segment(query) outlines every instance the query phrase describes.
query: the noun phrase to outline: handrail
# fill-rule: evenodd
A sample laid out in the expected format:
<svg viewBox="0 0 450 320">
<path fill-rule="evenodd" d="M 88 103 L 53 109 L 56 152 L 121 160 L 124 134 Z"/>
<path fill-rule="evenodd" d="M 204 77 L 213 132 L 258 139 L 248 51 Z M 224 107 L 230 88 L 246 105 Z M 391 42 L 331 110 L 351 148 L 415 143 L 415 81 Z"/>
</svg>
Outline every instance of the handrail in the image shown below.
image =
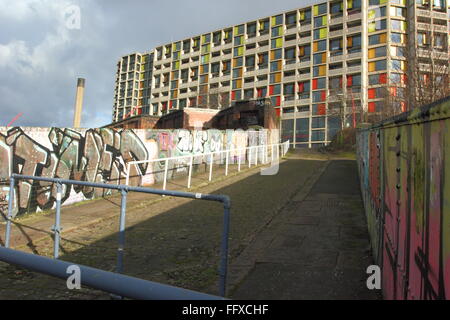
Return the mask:
<svg viewBox="0 0 450 320">
<path fill-rule="evenodd" d="M 177 287 L 119 274 L 81 265 L 14 250 L 0 246 L 0 261 L 65 280 L 70 276 L 67 272 L 69 267 L 76 266 L 80 269 L 80 284 L 124 297 L 143 300 L 224 300 L 224 298 L 194 291 Z"/>
<path fill-rule="evenodd" d="M 30 180 L 50 182 L 57 184 L 55 224 L 52 228 L 54 235 L 54 258 L 57 259 L 59 255 L 59 245 L 61 229 L 60 224 L 61 201 L 62 195 L 62 184 L 87 186 L 95 188 L 99 188 L 112 189 L 121 191 L 121 209 L 119 225 L 119 241 L 117 261 L 117 272 L 122 272 L 123 268 L 123 254 L 125 242 L 125 222 L 127 193 L 131 191 L 145 193 L 210 201 L 221 202 L 224 208 L 223 223 L 223 230 L 221 244 L 221 258 L 219 272 L 220 281 L 219 282 L 219 290 L 221 295 L 225 296 L 228 259 L 228 247 L 231 201 L 227 195 L 220 195 L 164 190 L 149 188 L 120 185 L 115 185 L 82 181 L 43 177 L 30 176 L 17 174 L 12 174 L 10 178 L 10 186 L 8 204 L 8 214 L 6 218 L 6 224 L 5 247 L 8 248 L 10 244 L 11 224 L 13 217 L 13 204 L 15 180 Z"/>
<path fill-rule="evenodd" d="M 129 185 L 130 175 L 130 165 L 137 165 L 145 163 L 165 162 L 163 185 L 163 190 L 166 190 L 167 180 L 168 162 L 172 160 L 176 160 L 190 158 L 189 165 L 188 182 L 187 184 L 188 190 L 191 186 L 191 182 L 193 159 L 200 157 L 209 157 L 210 161 L 209 162 L 210 167 L 209 176 L 209 181 L 212 181 L 212 167 L 214 160 L 214 154 L 226 154 L 225 160 L 226 162 L 225 175 L 228 175 L 229 157 L 229 153 L 238 153 L 238 171 L 241 171 L 241 158 L 249 149 L 248 158 L 249 169 L 252 163 L 252 150 L 255 150 L 254 161 L 256 166 L 258 161 L 258 152 L 262 149 L 264 153 L 263 154 L 264 163 L 268 163 L 268 149 L 271 148 L 272 152 L 271 151 L 272 156 L 271 161 L 274 162 L 274 147 L 277 147 L 277 161 L 279 158 L 279 151 L 278 147 L 283 147 L 283 156 L 285 155 L 290 145 L 290 141 L 288 140 L 282 143 L 262 145 L 251 146 L 243 148 L 237 148 L 214 151 L 206 153 L 202 153 L 171 157 L 136 161 L 127 162 L 126 179 L 125 185 Z"/>
</svg>

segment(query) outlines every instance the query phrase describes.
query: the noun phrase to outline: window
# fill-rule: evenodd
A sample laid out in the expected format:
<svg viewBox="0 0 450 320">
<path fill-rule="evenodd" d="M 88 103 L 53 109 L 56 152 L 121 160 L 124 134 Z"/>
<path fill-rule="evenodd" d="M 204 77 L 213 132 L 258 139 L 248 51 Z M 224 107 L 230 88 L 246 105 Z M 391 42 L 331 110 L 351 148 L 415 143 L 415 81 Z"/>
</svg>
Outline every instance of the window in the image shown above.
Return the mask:
<svg viewBox="0 0 450 320">
<path fill-rule="evenodd" d="M 300 118 L 296 120 L 295 141 L 298 142 L 309 142 L 310 123 L 310 119 L 308 118 Z M 288 139 L 292 139 L 292 137 Z"/>
<path fill-rule="evenodd" d="M 385 73 L 381 73 L 379 74 L 369 75 L 369 85 L 387 84 L 387 74 Z"/>
<path fill-rule="evenodd" d="M 313 129 L 320 128 L 324 128 L 325 126 L 325 117 L 313 117 L 311 120 L 311 128 Z"/>
<path fill-rule="evenodd" d="M 236 35 L 240 35 L 245 33 L 245 25 L 240 25 L 235 27 L 235 31 L 234 34 Z"/>
<path fill-rule="evenodd" d="M 326 78 L 317 78 L 312 80 L 313 85 L 312 89 L 314 90 L 321 89 L 325 89 L 326 85 Z"/>
<path fill-rule="evenodd" d="M 386 70 L 387 66 L 387 64 L 386 60 L 377 60 L 379 61 L 369 62 L 369 72 L 376 71 Z"/>
<path fill-rule="evenodd" d="M 313 102 L 321 102 L 326 100 L 326 91 L 324 90 L 322 91 L 314 91 L 312 94 Z"/>
<path fill-rule="evenodd" d="M 314 16 L 317 16 L 322 15 L 327 13 L 327 3 L 322 3 L 324 4 L 315 5 L 313 8 L 314 12 Z"/>
<path fill-rule="evenodd" d="M 328 30 L 325 26 L 325 28 L 315 29 L 314 32 L 314 40 L 323 39 L 327 38 Z"/>
<path fill-rule="evenodd" d="M 368 12 L 368 19 L 373 19 L 386 16 L 386 7 L 380 7 L 378 8 L 370 9 Z"/>
<path fill-rule="evenodd" d="M 327 54 L 325 53 L 317 53 L 319 54 L 314 54 L 313 59 L 314 65 L 326 63 Z"/>
<path fill-rule="evenodd" d="M 343 43 L 342 38 L 337 38 L 335 39 L 331 39 L 330 42 L 330 51 L 337 51 L 342 50 L 342 45 Z"/>
<path fill-rule="evenodd" d="M 278 15 L 274 17 L 272 17 L 272 26 L 280 25 L 283 24 L 283 15 Z"/>
<path fill-rule="evenodd" d="M 317 66 L 313 67 L 313 75 L 314 77 L 321 76 L 325 76 L 326 70 L 326 65 L 320 65 L 322 66 Z"/>
<path fill-rule="evenodd" d="M 368 31 L 369 33 L 378 31 L 383 30 L 385 30 L 387 27 L 387 20 L 385 19 L 381 19 L 383 20 L 372 21 L 374 22 L 369 22 L 368 27 Z"/>
<path fill-rule="evenodd" d="M 278 27 L 273 27 L 271 32 L 271 36 L 274 37 L 278 37 L 283 35 L 283 26 L 276 26 Z"/>
<path fill-rule="evenodd" d="M 371 59 L 379 57 L 383 57 L 387 55 L 387 51 L 386 46 L 382 46 L 380 47 L 369 49 L 368 54 L 368 58 Z"/>
<path fill-rule="evenodd" d="M 327 50 L 327 41 L 325 40 L 321 40 L 323 41 L 318 41 L 313 43 L 313 51 L 316 52 L 323 51 Z"/>
<path fill-rule="evenodd" d="M 310 98 L 310 81 L 299 82 L 298 87 L 299 99 L 306 99 Z"/>
<path fill-rule="evenodd" d="M 381 33 L 383 34 L 380 34 L 369 36 L 369 45 L 374 45 L 384 43 L 386 43 L 387 36 L 386 33 Z"/>
</svg>

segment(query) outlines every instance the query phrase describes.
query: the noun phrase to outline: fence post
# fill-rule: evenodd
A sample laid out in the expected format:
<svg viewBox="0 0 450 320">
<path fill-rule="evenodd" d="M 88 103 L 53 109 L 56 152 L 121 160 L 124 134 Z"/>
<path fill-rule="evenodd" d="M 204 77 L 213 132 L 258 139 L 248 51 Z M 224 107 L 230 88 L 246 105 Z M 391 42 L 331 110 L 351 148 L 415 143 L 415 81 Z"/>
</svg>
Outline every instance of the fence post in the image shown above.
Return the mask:
<svg viewBox="0 0 450 320">
<path fill-rule="evenodd" d="M 126 214 L 126 210 L 127 192 L 125 189 L 121 189 L 121 208 L 119 226 L 119 242 L 118 249 L 117 264 L 117 268 L 116 272 L 118 273 L 122 273 L 123 271 L 123 257 L 125 242 L 125 230 Z"/>
<path fill-rule="evenodd" d="M 163 190 L 166 190 L 167 179 L 168 169 L 168 159 L 166 159 L 165 162 L 164 180 L 163 183 Z"/>
<path fill-rule="evenodd" d="M 62 185 L 59 181 L 56 184 L 57 189 L 56 202 L 55 220 L 55 224 L 52 228 L 53 233 L 54 231 L 54 259 L 58 259 L 59 255 L 60 233 L 61 233 L 60 222 L 61 203 L 62 193 Z"/>
<path fill-rule="evenodd" d="M 126 184 L 128 187 L 129 183 L 130 167 L 130 164 L 128 161 L 127 166 L 127 170 L 126 181 L 125 185 Z"/>
<path fill-rule="evenodd" d="M 193 155 L 191 155 L 190 160 L 189 169 L 188 184 L 188 190 L 191 186 L 191 179 L 192 173 L 193 159 Z"/>
<path fill-rule="evenodd" d="M 214 153 L 212 152 L 210 157 L 210 161 L 209 176 L 209 181 L 213 180 L 212 179 L 212 169 L 214 158 Z"/>
<path fill-rule="evenodd" d="M 6 219 L 7 221 L 6 227 L 5 242 L 5 247 L 9 249 L 10 243 L 11 223 L 13 213 L 14 197 L 15 178 L 12 175 L 10 178 L 10 186 L 8 202 L 8 214 Z"/>
<path fill-rule="evenodd" d="M 228 243 L 229 235 L 230 213 L 230 200 L 224 202 L 224 229 L 222 237 L 221 250 L 221 260 L 219 272 L 220 279 L 219 286 L 219 294 L 224 297 L 226 293 L 226 279 L 227 275 L 228 257 Z"/>
<path fill-rule="evenodd" d="M 251 151 L 252 147 L 250 147 L 252 146 L 248 147 L 248 166 L 250 169 L 251 165 Z"/>
<path fill-rule="evenodd" d="M 227 150 L 226 153 L 226 163 L 225 174 L 227 177 L 228 173 L 229 159 L 229 150 Z"/>
<path fill-rule="evenodd" d="M 238 172 L 242 171 L 241 170 L 241 163 L 242 149 L 238 149 Z"/>
</svg>

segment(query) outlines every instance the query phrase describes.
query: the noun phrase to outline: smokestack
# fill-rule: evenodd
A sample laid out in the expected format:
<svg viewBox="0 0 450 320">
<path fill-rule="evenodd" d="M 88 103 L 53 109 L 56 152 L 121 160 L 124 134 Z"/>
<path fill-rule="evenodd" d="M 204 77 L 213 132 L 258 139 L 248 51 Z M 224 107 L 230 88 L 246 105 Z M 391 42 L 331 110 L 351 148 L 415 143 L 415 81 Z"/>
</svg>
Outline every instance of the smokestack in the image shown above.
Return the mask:
<svg viewBox="0 0 450 320">
<path fill-rule="evenodd" d="M 73 127 L 76 128 L 80 128 L 81 122 L 81 118 L 83 102 L 84 91 L 85 83 L 85 79 L 83 78 L 78 78 L 76 95 L 75 106 L 74 118 Z"/>
</svg>

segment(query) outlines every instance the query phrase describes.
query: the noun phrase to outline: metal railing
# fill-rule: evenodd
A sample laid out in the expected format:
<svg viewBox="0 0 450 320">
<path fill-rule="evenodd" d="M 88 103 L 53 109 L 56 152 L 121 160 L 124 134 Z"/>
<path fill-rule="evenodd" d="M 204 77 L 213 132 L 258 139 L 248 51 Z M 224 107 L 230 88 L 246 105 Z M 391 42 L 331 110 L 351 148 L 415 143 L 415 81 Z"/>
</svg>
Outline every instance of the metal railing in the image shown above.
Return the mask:
<svg viewBox="0 0 450 320">
<path fill-rule="evenodd" d="M 56 183 L 57 188 L 55 218 L 55 224 L 52 228 L 54 235 L 54 257 L 56 260 L 59 256 L 59 248 L 61 229 L 60 222 L 61 210 L 62 184 L 71 185 L 76 185 L 117 190 L 121 192 L 121 206 L 119 226 L 119 240 L 116 271 L 120 274 L 123 270 L 123 254 L 125 243 L 125 226 L 126 210 L 127 192 L 137 192 L 194 199 L 221 202 L 224 208 L 223 223 L 223 230 L 221 244 L 219 276 L 220 277 L 219 286 L 219 291 L 221 296 L 225 296 L 228 258 L 228 246 L 231 203 L 229 197 L 225 195 L 218 195 L 173 191 L 169 191 L 151 188 L 135 187 L 123 185 L 115 185 L 72 180 L 21 175 L 17 174 L 12 174 L 10 178 L 10 186 L 8 202 L 8 213 L 6 219 L 6 224 L 5 247 L 9 249 L 13 214 L 14 189 L 16 180 L 27 180 L 42 181 Z"/>
<path fill-rule="evenodd" d="M 85 285 L 92 288 L 97 289 L 127 298 L 145 300 L 224 300 L 224 298 L 177 287 L 172 286 L 106 271 L 90 267 L 32 254 L 6 248 L 0 246 L 0 261 L 65 280 L 69 278 L 68 271 L 70 267 L 77 266 L 80 271 L 80 285 Z"/>
<path fill-rule="evenodd" d="M 214 155 L 219 155 L 221 164 L 225 160 L 225 177 L 228 175 L 230 161 L 230 153 L 237 157 L 238 172 L 241 172 L 241 165 L 245 163 L 245 159 L 248 158 L 248 167 L 251 168 L 253 162 L 254 165 L 258 165 L 258 159 L 261 154 L 262 164 L 266 164 L 269 163 L 269 147 L 271 150 L 271 155 L 270 160 L 272 163 L 280 158 L 280 152 L 283 157 L 289 149 L 290 144 L 289 140 L 285 142 L 276 144 L 252 146 L 248 147 L 223 150 L 206 153 L 195 154 L 146 160 L 136 161 L 131 161 L 127 163 L 126 185 L 129 185 L 130 175 L 130 169 L 131 165 L 135 165 L 158 162 L 165 162 L 164 167 L 163 190 L 166 190 L 167 184 L 167 179 L 169 167 L 169 161 L 175 161 L 185 159 L 189 159 L 188 168 L 189 166 L 188 173 L 187 188 L 191 188 L 192 174 L 192 170 L 194 162 L 194 159 L 204 158 L 206 164 L 209 164 L 209 181 L 212 181 L 213 163 L 218 159 L 214 159 Z M 225 159 L 222 158 L 223 153 L 225 155 Z M 244 160 L 242 164 L 242 157 Z M 210 161 L 206 161 L 207 158 Z"/>
</svg>

